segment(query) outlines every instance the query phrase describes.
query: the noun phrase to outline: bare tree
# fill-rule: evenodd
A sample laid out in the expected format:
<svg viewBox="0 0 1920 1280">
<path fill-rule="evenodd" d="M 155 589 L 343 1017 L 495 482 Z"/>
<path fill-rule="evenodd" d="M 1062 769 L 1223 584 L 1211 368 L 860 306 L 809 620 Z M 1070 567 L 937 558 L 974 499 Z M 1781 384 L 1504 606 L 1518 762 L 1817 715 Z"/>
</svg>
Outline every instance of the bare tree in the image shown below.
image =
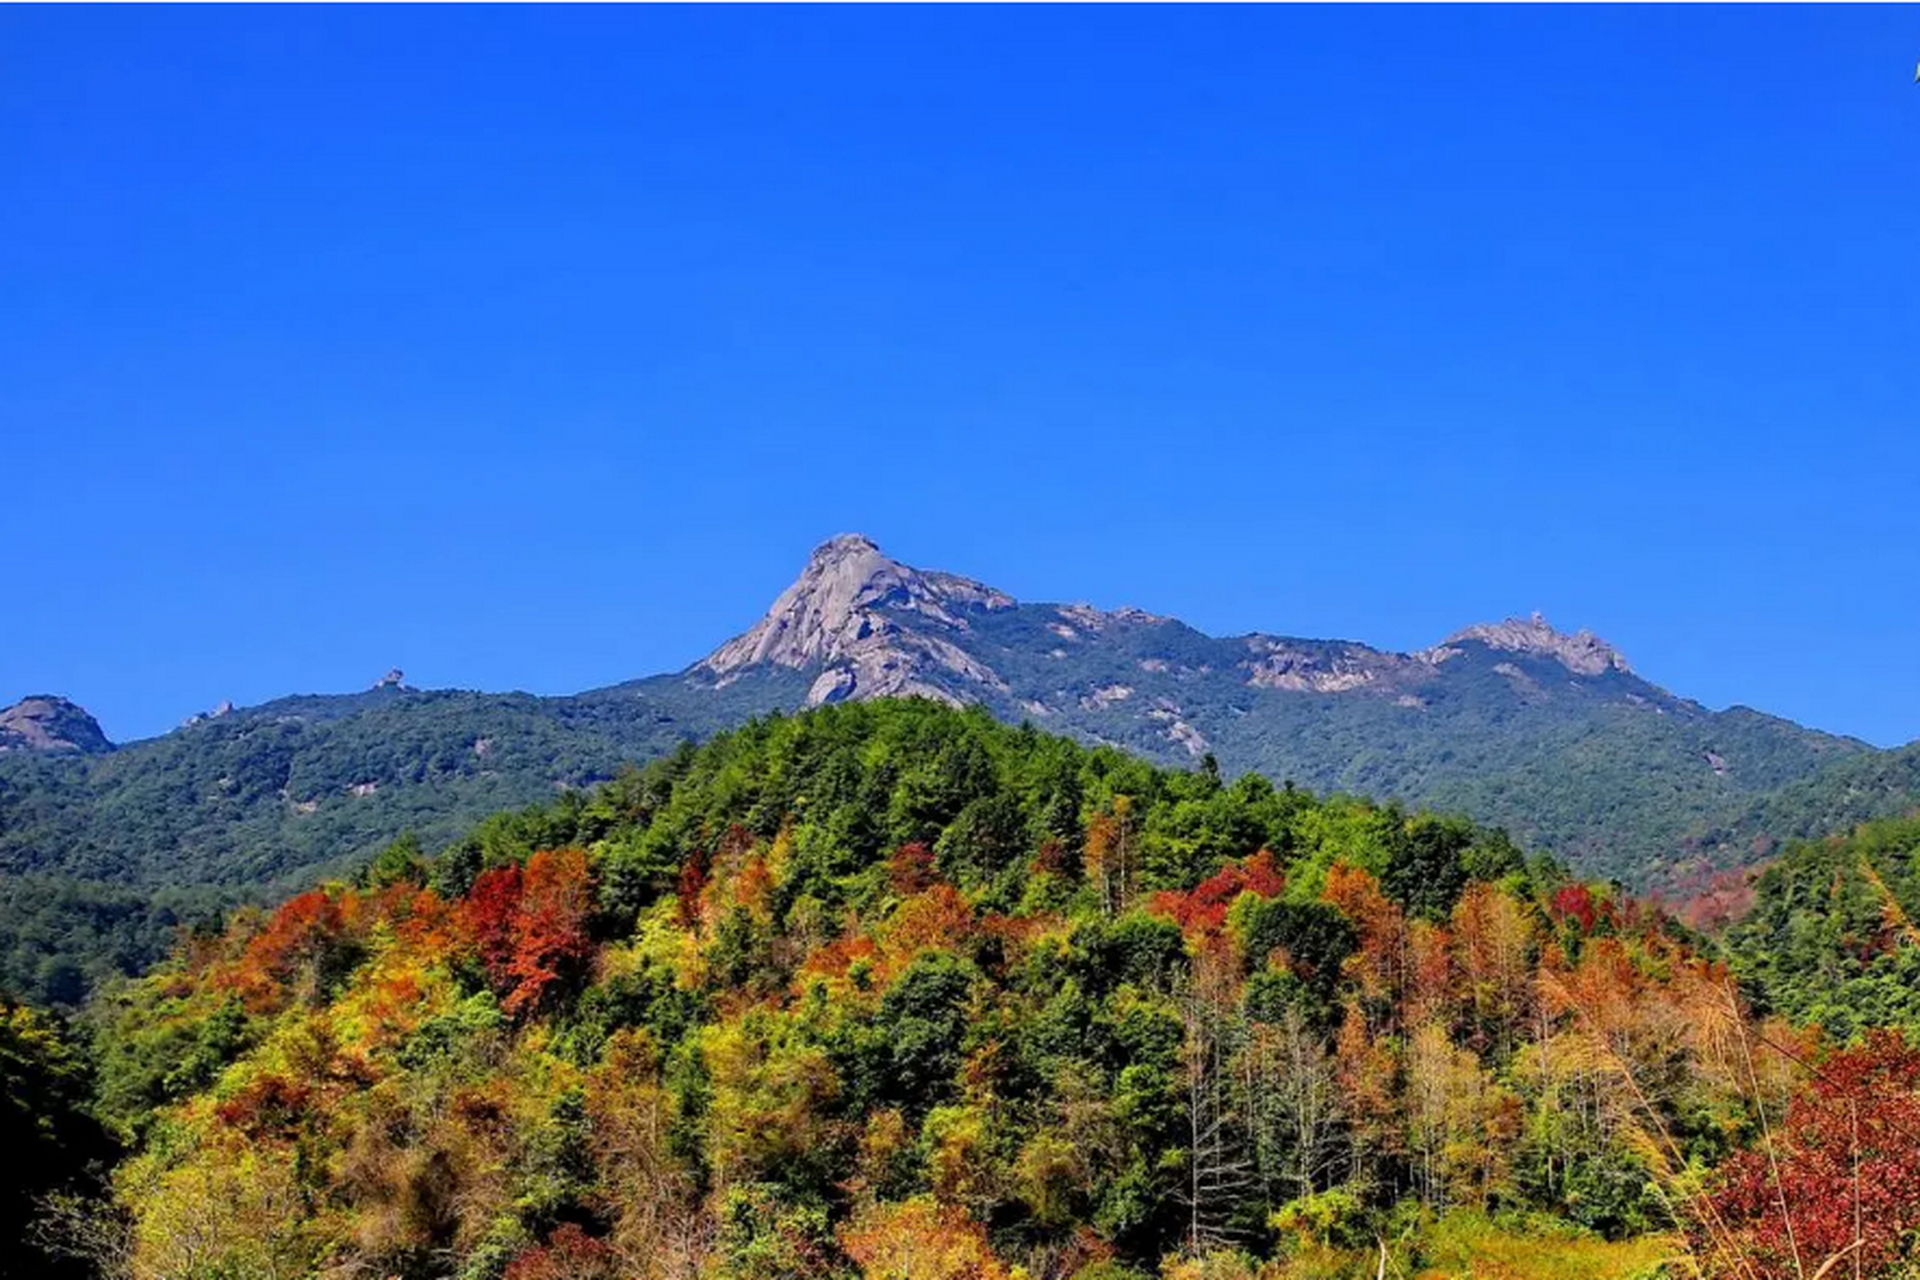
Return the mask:
<svg viewBox="0 0 1920 1280">
<path fill-rule="evenodd" d="M 1239 1057 L 1239 1070 L 1258 1175 L 1271 1210 L 1279 1201 L 1310 1195 L 1334 1182 L 1343 1160 L 1342 1112 L 1336 1067 L 1321 1038 L 1296 1009 L 1289 1008 L 1278 1023 L 1254 1023 Z"/>
<path fill-rule="evenodd" d="M 1177 997 L 1186 1034 L 1183 1052 L 1187 1100 L 1188 1174 L 1181 1196 L 1189 1215 L 1188 1249 L 1196 1255 L 1231 1243 L 1235 1211 L 1256 1189 L 1256 1164 L 1249 1146 L 1240 1079 L 1232 1068 L 1246 1027 L 1230 999 L 1231 985 L 1218 981 L 1202 957 Z"/>
</svg>

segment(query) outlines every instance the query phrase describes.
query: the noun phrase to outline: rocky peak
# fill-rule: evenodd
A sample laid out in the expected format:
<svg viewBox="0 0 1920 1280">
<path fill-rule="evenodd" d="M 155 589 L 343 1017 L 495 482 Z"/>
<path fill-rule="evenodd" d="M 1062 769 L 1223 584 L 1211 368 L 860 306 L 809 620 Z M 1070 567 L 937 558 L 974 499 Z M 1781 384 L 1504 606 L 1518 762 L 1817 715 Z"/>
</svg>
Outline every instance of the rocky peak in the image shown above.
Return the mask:
<svg viewBox="0 0 1920 1280">
<path fill-rule="evenodd" d="M 233 714 L 236 709 L 234 703 L 228 699 L 222 699 L 212 710 L 192 714 L 183 721 L 180 727 L 187 728 Z"/>
<path fill-rule="evenodd" d="M 31 752 L 101 754 L 112 750 L 112 745 L 93 717 L 80 706 L 65 698 L 51 695 L 31 695 L 0 711 L 0 752 Z"/>
<path fill-rule="evenodd" d="M 765 616 L 748 631 L 722 645 L 695 667 L 697 672 L 725 683 L 747 668 L 767 664 L 797 669 L 824 668 L 809 699 L 813 702 L 920 692 L 950 698 L 944 686 L 953 680 L 999 686 L 998 678 L 943 636 L 969 631 L 968 614 L 974 610 L 1012 608 L 1015 602 L 1005 594 L 957 575 L 917 570 L 890 558 L 866 535 L 844 533 L 816 547 L 798 578 L 779 595 Z"/>
<path fill-rule="evenodd" d="M 1551 657 L 1578 675 L 1597 676 L 1611 670 L 1631 674 L 1631 668 L 1622 653 L 1586 628 L 1570 634 L 1555 629 L 1538 610 L 1525 619 L 1509 618 L 1497 623 L 1475 624 L 1455 633 L 1434 650 L 1426 651 L 1431 660 L 1444 661 L 1451 647 L 1463 641 L 1478 641 L 1492 649 Z"/>
</svg>

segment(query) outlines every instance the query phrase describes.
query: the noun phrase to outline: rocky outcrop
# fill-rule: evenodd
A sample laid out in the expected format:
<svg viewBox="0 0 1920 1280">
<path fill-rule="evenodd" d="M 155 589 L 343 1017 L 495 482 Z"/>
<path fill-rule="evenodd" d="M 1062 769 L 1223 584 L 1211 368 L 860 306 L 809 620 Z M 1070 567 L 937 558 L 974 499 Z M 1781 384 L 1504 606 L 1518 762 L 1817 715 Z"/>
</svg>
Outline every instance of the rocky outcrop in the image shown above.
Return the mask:
<svg viewBox="0 0 1920 1280">
<path fill-rule="evenodd" d="M 231 700 L 224 699 L 209 711 L 195 713 L 181 722 L 180 728 L 187 728 L 233 714 L 236 708 Z"/>
<path fill-rule="evenodd" d="M 102 754 L 112 750 L 113 746 L 92 716 L 78 705 L 67 699 L 51 695 L 31 695 L 0 711 L 0 752 Z"/>
<path fill-rule="evenodd" d="M 1247 672 L 1247 683 L 1256 687 L 1308 692 L 1333 693 L 1369 688 L 1396 689 L 1422 679 L 1428 673 L 1419 662 L 1404 655 L 1372 649 L 1364 645 L 1297 641 L 1262 635 L 1248 636 L 1246 643 L 1253 656 L 1242 665 Z"/>
<path fill-rule="evenodd" d="M 1056 612 L 1061 621 L 1049 628 L 1064 638 L 1072 638 L 1081 633 L 1099 634 L 1115 627 L 1136 626 L 1158 626 L 1172 622 L 1169 618 L 1132 607 L 1124 607 L 1110 611 L 1104 611 L 1084 602 L 1057 607 Z"/>
<path fill-rule="evenodd" d="M 1437 664 L 1455 656 L 1459 643 L 1475 641 L 1495 650 L 1548 657 L 1557 660 L 1570 671 L 1584 676 L 1599 676 L 1611 670 L 1631 675 L 1632 669 L 1619 651 L 1587 629 L 1568 634 L 1551 626 L 1537 610 L 1526 619 L 1512 618 L 1496 623 L 1475 624 L 1449 636 L 1440 646 L 1426 651 L 1422 656 Z"/>
<path fill-rule="evenodd" d="M 1005 693 L 1007 686 L 999 676 L 957 643 L 970 629 L 970 614 L 1015 607 L 1012 597 L 957 575 L 917 570 L 886 557 L 872 540 L 858 533 L 838 536 L 816 548 L 798 579 L 780 594 L 765 616 L 748 631 L 721 646 L 694 667 L 695 676 L 723 686 L 751 667 L 769 664 L 803 670 L 821 668 L 806 698 L 810 706 L 852 698 L 923 695 L 957 703 L 985 691 Z"/>
</svg>

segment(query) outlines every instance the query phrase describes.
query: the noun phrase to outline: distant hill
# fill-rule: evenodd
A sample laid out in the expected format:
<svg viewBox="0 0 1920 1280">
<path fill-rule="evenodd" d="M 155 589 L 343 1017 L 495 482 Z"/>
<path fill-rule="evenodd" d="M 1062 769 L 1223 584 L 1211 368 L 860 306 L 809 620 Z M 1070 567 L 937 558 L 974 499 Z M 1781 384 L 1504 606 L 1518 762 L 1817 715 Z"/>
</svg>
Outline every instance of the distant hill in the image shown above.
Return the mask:
<svg viewBox="0 0 1920 1280">
<path fill-rule="evenodd" d="M 1755 798 L 1747 807 L 1686 842 L 1675 866 L 1733 867 L 1770 860 L 1786 841 L 1843 832 L 1865 822 L 1908 815 L 1920 809 L 1920 742 L 1890 750 L 1853 753 L 1832 761 L 1815 772 Z"/>
<path fill-rule="evenodd" d="M 136 929 L 123 918 L 169 886 L 168 921 L 254 893 L 276 893 L 367 858 L 405 831 L 436 849 L 485 815 L 609 779 L 622 768 L 762 714 L 848 700 L 911 696 L 982 705 L 1000 718 L 1131 751 L 1161 764 L 1261 773 L 1321 792 L 1347 792 L 1465 813 L 1592 875 L 1646 887 L 1763 857 L 1769 835 L 1801 835 L 1901 808 L 1920 756 L 1886 752 L 1741 707 L 1715 712 L 1649 682 L 1600 637 L 1557 630 L 1539 616 L 1469 626 L 1424 651 L 1400 654 L 1353 642 L 1261 633 L 1217 638 L 1145 610 L 1026 602 L 974 580 L 895 562 L 864 536 L 827 541 L 758 623 L 686 670 L 565 697 L 410 689 L 396 671 L 360 694 L 299 696 L 195 717 L 175 732 L 114 748 L 81 709 L 60 699 L 34 698 L 0 715 L 20 741 L 0 755 L 0 874 L 36 878 L 0 903 L 0 983 L 31 994 L 80 988 L 104 971 L 98 936 L 164 934 L 151 918 Z"/>
</svg>

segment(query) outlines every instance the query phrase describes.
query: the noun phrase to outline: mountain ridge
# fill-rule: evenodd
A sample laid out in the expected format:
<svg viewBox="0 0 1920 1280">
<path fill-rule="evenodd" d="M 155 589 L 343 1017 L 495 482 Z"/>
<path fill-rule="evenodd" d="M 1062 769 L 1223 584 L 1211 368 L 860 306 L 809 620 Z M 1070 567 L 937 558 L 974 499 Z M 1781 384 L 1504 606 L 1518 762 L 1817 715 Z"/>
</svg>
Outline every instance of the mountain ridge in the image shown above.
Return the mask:
<svg viewBox="0 0 1920 1280">
<path fill-rule="evenodd" d="M 752 628 L 723 643 L 688 669 L 719 682 L 757 663 L 826 669 L 809 693 L 808 703 L 915 693 L 963 702 L 951 681 L 1004 693 L 1008 682 L 952 642 L 970 631 L 970 611 L 1001 612 L 1026 605 L 1005 592 L 961 575 L 917 569 L 885 555 L 872 537 L 846 532 L 817 545 L 803 570 Z M 1252 655 L 1245 662 L 1252 684 L 1302 691 L 1343 692 L 1392 678 L 1413 679 L 1459 655 L 1461 643 L 1476 643 L 1501 651 L 1551 657 L 1576 675 L 1595 676 L 1611 671 L 1634 674 L 1622 653 L 1590 631 L 1561 632 L 1536 611 L 1529 616 L 1466 625 L 1429 648 L 1400 653 L 1349 640 L 1314 640 L 1263 631 L 1209 639 L 1244 642 Z M 1113 625 L 1188 625 L 1130 605 L 1107 611 L 1087 603 L 1042 603 L 1027 606 L 1052 610 L 1058 617 L 1047 626 L 1060 639 L 1073 640 Z"/>
</svg>

